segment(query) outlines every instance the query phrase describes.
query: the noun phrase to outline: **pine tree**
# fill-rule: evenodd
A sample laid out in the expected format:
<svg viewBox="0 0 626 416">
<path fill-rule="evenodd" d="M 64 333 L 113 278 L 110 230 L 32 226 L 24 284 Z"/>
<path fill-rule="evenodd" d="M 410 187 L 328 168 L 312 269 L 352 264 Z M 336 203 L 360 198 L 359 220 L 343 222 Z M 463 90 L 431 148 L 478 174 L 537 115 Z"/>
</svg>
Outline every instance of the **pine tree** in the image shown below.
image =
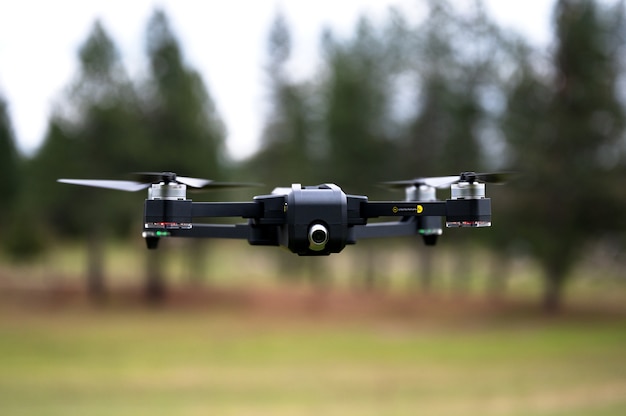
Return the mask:
<svg viewBox="0 0 626 416">
<path fill-rule="evenodd" d="M 4 99 L 0 96 L 0 176 L 2 180 L 0 184 L 0 227 L 4 232 L 0 233 L 0 248 L 5 249 L 14 259 L 26 259 L 37 253 L 40 248 L 33 234 L 23 234 L 32 230 L 27 218 L 22 214 L 26 211 L 24 202 L 24 193 L 23 186 L 25 185 L 23 163 L 15 145 L 15 139 L 7 105 Z M 17 225 L 24 222 L 23 226 Z"/>
<path fill-rule="evenodd" d="M 6 103 L 2 97 L 0 97 L 0 176 L 2 179 L 0 182 L 0 195 L 2 195 L 2 203 L 0 203 L 0 227 L 6 226 L 13 208 L 13 204 L 18 196 L 20 183 L 19 164 L 19 155 L 15 146 L 15 139 Z"/>
<path fill-rule="evenodd" d="M 185 62 L 182 50 L 165 13 L 157 9 L 148 22 L 147 33 L 147 52 L 149 63 L 149 76 L 143 87 L 143 105 L 151 143 L 148 158 L 152 170 L 170 170 L 184 175 L 217 178 L 221 177 L 226 166 L 224 151 L 225 129 L 206 87 L 198 72 L 188 66 Z"/>
<path fill-rule="evenodd" d="M 623 16 L 623 10 L 601 7 L 592 0 L 562 0 L 557 3 L 555 11 L 556 49 L 552 60 L 554 71 L 551 79 L 544 79 L 530 71 L 524 71 L 509 99 L 507 134 L 514 151 L 517 168 L 525 174 L 516 194 L 518 223 L 524 225 L 516 231 L 529 242 L 532 251 L 543 268 L 545 277 L 544 307 L 551 311 L 559 310 L 564 284 L 577 260 L 591 241 L 616 226 L 608 218 L 620 218 L 623 208 L 614 191 L 619 180 L 619 164 L 606 159 L 607 148 L 617 152 L 626 126 L 623 108 L 617 97 L 619 59 L 624 47 L 615 16 Z"/>
<path fill-rule="evenodd" d="M 479 5 L 460 14 L 447 1 L 429 1 L 427 18 L 414 27 L 399 33 L 399 42 L 404 44 L 406 59 L 403 72 L 410 75 L 406 88 L 412 90 L 414 113 L 409 119 L 399 141 L 397 163 L 402 176 L 411 177 L 457 174 L 468 170 L 483 171 L 488 161 L 483 148 L 485 126 L 495 123 L 496 116 L 490 112 L 485 103 L 484 91 L 497 89 L 498 72 L 504 43 L 497 29 Z M 445 241 L 457 243 L 459 251 L 466 251 L 484 232 L 467 233 L 450 230 L 444 236 Z M 454 270 L 455 283 L 458 290 L 465 290 L 471 271 L 466 256 L 456 256 Z M 421 262 L 428 266 L 420 269 L 422 285 L 426 290 L 430 284 L 432 269 L 431 251 L 421 249 Z"/>
<path fill-rule="evenodd" d="M 322 133 L 327 151 L 326 161 L 327 171 L 336 182 L 349 192 L 361 193 L 370 191 L 374 184 L 387 177 L 392 163 L 388 129 L 390 109 L 388 60 L 385 59 L 387 51 L 382 37 L 368 19 L 363 17 L 358 23 L 353 38 L 344 42 L 334 40 L 331 34 L 326 34 L 325 45 L 326 76 L 321 87 Z"/>
<path fill-rule="evenodd" d="M 317 168 L 317 157 L 320 153 L 315 148 L 311 103 L 307 99 L 311 87 L 291 81 L 287 66 L 291 53 L 291 37 L 288 25 L 283 15 L 277 14 L 271 28 L 268 41 L 268 55 L 267 74 L 269 89 L 270 109 L 261 139 L 261 151 L 248 162 L 248 167 L 261 181 L 289 186 L 290 184 L 282 183 L 287 172 L 290 176 L 290 182 L 297 182 L 306 185 L 311 185 L 318 181 L 326 180 Z"/>
<path fill-rule="evenodd" d="M 143 157 L 146 170 L 157 171 L 172 171 L 182 175 L 216 179 L 223 179 L 227 165 L 224 152 L 225 129 L 209 93 L 199 73 L 187 65 L 180 45 L 165 13 L 161 10 L 155 10 L 148 23 L 146 33 L 147 55 L 149 63 L 149 75 L 142 88 L 142 104 L 150 145 Z M 165 293 L 165 285 L 160 266 L 162 254 L 149 250 L 147 262 L 146 291 L 149 300 L 159 301 Z M 195 283 L 204 270 L 207 242 L 188 241 L 189 263 L 191 267 L 191 278 Z"/>
<path fill-rule="evenodd" d="M 96 21 L 88 37 L 79 50 L 79 71 L 51 118 L 43 145 L 31 163 L 33 178 L 33 188 L 42 191 L 37 198 L 48 207 L 45 214 L 50 228 L 63 235 L 70 233 L 86 237 L 88 242 L 88 254 L 87 277 L 89 293 L 96 299 L 101 299 L 105 293 L 104 258 L 104 240 L 111 235 L 112 230 L 127 233 L 136 219 L 132 195 L 117 193 L 103 204 L 100 198 L 107 195 L 105 191 L 51 184 L 54 177 L 105 178 L 136 170 L 135 164 L 145 150 L 139 125 L 137 103 L 133 87 L 127 76 L 114 43 L 100 22 Z"/>
<path fill-rule="evenodd" d="M 381 190 L 374 185 L 388 178 L 394 164 L 390 128 L 390 62 L 384 36 L 367 18 L 363 17 L 357 22 L 353 35 L 347 40 L 335 39 L 331 32 L 323 34 L 324 70 L 321 76 L 320 97 L 320 135 L 325 153 L 323 167 L 327 175 L 347 193 L 365 194 L 374 199 Z M 355 261 L 355 276 L 365 288 L 372 289 L 379 284 L 377 272 L 383 259 L 373 245 L 363 241 L 359 246 L 361 254 Z"/>
</svg>

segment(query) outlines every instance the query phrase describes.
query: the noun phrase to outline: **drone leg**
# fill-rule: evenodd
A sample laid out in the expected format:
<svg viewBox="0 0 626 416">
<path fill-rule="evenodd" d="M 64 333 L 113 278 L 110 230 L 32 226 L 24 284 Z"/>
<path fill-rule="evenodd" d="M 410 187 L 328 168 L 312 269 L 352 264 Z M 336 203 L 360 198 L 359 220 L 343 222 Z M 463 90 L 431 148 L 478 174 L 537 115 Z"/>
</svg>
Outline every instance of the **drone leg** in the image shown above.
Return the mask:
<svg viewBox="0 0 626 416">
<path fill-rule="evenodd" d="M 147 237 L 145 238 L 146 244 L 148 249 L 152 250 L 157 249 L 159 241 L 159 238 L 157 237 Z"/>
</svg>

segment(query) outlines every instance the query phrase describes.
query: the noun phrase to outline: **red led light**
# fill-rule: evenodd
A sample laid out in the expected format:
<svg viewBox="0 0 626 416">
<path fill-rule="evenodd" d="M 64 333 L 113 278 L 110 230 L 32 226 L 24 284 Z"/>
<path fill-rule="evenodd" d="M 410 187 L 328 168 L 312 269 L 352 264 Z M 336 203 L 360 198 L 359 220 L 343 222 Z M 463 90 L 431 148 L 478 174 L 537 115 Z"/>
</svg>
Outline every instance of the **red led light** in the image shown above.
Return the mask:
<svg viewBox="0 0 626 416">
<path fill-rule="evenodd" d="M 145 223 L 143 228 L 150 229 L 188 229 L 192 228 L 192 224 L 190 223 L 167 222 L 152 222 L 150 223 Z"/>
</svg>

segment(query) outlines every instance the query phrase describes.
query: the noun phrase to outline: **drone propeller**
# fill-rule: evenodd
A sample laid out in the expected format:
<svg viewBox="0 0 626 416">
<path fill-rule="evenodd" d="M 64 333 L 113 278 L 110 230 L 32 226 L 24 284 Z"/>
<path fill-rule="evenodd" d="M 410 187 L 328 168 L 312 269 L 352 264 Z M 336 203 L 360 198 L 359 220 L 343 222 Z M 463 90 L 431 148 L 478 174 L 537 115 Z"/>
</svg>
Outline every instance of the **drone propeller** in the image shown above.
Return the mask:
<svg viewBox="0 0 626 416">
<path fill-rule="evenodd" d="M 399 181 L 383 182 L 382 184 L 391 188 L 405 188 L 411 186 L 419 187 L 423 185 L 436 188 L 444 188 L 458 182 L 480 182 L 500 184 L 505 182 L 510 179 L 513 174 L 514 173 L 508 172 L 486 173 L 464 172 L 459 175 L 453 176 L 431 177 L 425 177 Z"/>
<path fill-rule="evenodd" d="M 513 178 L 517 174 L 514 172 L 494 172 L 486 173 L 464 172 L 460 176 L 459 182 L 479 182 L 497 184 L 501 184 L 505 183 Z"/>
<path fill-rule="evenodd" d="M 148 188 L 151 184 L 149 183 L 142 183 L 133 181 L 115 180 L 100 180 L 66 179 L 58 179 L 57 182 L 78 185 L 84 186 L 104 188 L 124 191 L 133 192 Z"/>
<path fill-rule="evenodd" d="M 137 176 L 143 181 L 153 183 L 163 182 L 168 183 L 172 182 L 181 183 L 197 189 L 221 189 L 245 187 L 258 187 L 263 185 L 258 183 L 244 182 L 219 182 L 207 179 L 179 176 L 172 172 L 137 172 L 133 174 Z"/>
<path fill-rule="evenodd" d="M 134 174 L 142 181 L 108 180 L 67 179 L 58 179 L 57 182 L 86 186 L 103 188 L 133 192 L 149 188 L 152 184 L 161 182 L 168 183 L 180 183 L 198 189 L 219 189 L 261 186 L 257 183 L 235 182 L 218 182 L 207 179 L 178 176 L 172 172 L 138 172 Z"/>
<path fill-rule="evenodd" d="M 452 183 L 459 180 L 459 176 L 444 176 L 442 177 L 424 177 L 407 180 L 395 181 L 383 182 L 382 185 L 392 188 L 405 188 L 411 186 L 419 187 L 423 185 L 432 187 L 439 188 L 445 187 Z"/>
</svg>

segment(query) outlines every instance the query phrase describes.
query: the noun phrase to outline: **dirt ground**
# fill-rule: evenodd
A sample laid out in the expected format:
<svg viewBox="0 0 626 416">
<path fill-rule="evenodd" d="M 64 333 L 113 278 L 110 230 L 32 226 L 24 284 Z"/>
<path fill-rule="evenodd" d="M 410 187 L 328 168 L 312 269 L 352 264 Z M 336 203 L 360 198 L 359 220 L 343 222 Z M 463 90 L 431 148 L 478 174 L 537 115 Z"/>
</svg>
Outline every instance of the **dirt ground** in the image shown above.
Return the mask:
<svg viewBox="0 0 626 416">
<path fill-rule="evenodd" d="M 490 298 L 484 296 L 412 293 L 396 293 L 371 290 L 331 290 L 285 286 L 268 288 L 224 288 L 204 286 L 168 289 L 161 297 L 150 299 L 142 287 L 115 287 L 97 299 L 92 299 L 82 285 L 60 284 L 46 288 L 22 287 L 0 285 L 0 303 L 3 309 L 26 309 L 34 311 L 59 310 L 70 308 L 127 309 L 139 309 L 144 308 L 176 311 L 233 312 L 256 316 L 292 319 L 309 318 L 319 320 L 339 321 L 344 320 L 387 320 L 462 323 L 486 321 L 491 322 L 536 319 L 585 320 L 606 320 L 626 318 L 626 306 L 607 305 L 599 303 L 587 304 L 566 303 L 557 315 L 548 315 L 542 309 L 538 300 L 508 297 Z"/>
</svg>

